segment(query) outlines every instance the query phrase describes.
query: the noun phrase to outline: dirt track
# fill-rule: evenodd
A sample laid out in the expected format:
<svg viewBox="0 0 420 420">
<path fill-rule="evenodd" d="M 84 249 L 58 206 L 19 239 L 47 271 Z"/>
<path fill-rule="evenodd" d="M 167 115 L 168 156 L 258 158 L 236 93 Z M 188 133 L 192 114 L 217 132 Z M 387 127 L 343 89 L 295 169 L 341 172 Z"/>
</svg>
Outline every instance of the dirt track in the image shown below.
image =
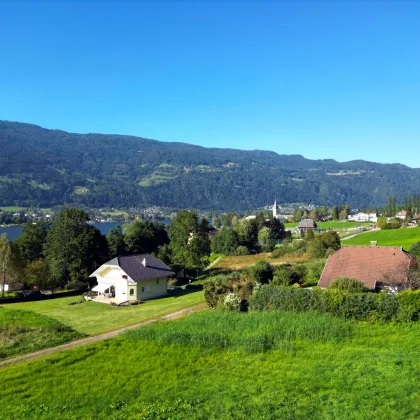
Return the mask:
<svg viewBox="0 0 420 420">
<path fill-rule="evenodd" d="M 58 346 L 49 348 L 26 354 L 9 359 L 0 362 L 0 368 L 38 358 L 50 355 L 60 351 L 72 349 L 84 345 L 107 339 L 112 338 L 126 331 L 136 329 L 156 322 L 173 320 L 184 316 L 190 313 L 202 310 L 207 306 L 203 303 L 198 305 L 188 308 L 153 319 L 147 320 L 140 323 L 114 330 L 109 332 L 94 336 L 92 336 L 77 340 Z"/>
</svg>

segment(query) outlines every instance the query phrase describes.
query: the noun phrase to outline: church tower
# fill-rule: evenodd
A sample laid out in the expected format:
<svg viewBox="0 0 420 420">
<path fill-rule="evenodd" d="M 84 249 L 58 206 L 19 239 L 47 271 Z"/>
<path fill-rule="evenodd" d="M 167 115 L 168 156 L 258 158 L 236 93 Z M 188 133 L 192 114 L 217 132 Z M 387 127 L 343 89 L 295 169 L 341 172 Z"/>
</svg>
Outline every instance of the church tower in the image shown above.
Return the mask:
<svg viewBox="0 0 420 420">
<path fill-rule="evenodd" d="M 277 206 L 276 199 L 275 199 L 272 211 L 273 215 L 273 219 L 276 219 L 277 217 Z"/>
</svg>

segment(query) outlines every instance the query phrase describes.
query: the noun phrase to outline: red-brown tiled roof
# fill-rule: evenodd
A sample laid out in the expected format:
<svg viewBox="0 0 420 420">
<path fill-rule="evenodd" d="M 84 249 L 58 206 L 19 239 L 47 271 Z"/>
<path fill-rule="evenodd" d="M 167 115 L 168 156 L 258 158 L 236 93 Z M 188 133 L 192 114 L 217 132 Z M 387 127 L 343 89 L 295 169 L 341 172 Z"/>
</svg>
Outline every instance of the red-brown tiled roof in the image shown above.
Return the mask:
<svg viewBox="0 0 420 420">
<path fill-rule="evenodd" d="M 420 214 L 417 214 L 413 216 L 413 220 L 419 220 L 420 218 Z"/>
<path fill-rule="evenodd" d="M 318 285 L 322 287 L 327 287 L 338 277 L 348 277 L 355 278 L 364 283 L 367 288 L 374 289 L 377 282 L 386 282 L 386 277 L 389 276 L 401 283 L 406 281 L 406 271 L 409 265 L 415 265 L 416 261 L 415 257 L 407 253 L 400 247 L 360 246 L 344 246 L 332 254 L 327 261 L 320 279 Z"/>
</svg>

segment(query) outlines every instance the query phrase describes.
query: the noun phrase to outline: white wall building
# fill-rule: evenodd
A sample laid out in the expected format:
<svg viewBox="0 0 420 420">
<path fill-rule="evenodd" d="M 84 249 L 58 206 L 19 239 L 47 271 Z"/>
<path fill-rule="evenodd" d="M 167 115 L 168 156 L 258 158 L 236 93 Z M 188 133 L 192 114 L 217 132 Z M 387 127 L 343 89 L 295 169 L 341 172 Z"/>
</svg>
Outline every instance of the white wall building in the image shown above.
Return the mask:
<svg viewBox="0 0 420 420">
<path fill-rule="evenodd" d="M 361 222 L 369 222 L 376 223 L 378 219 L 376 213 L 367 213 L 359 212 L 359 213 L 352 215 L 348 216 L 348 220 L 350 221 Z"/>
</svg>

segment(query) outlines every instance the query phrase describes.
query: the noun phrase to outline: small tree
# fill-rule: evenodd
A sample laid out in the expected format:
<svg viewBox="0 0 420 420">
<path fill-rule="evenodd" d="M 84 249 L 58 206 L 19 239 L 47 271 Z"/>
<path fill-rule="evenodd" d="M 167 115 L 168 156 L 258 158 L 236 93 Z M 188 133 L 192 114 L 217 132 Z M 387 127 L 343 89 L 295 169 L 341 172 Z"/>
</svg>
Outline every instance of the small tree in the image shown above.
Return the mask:
<svg viewBox="0 0 420 420">
<path fill-rule="evenodd" d="M 273 279 L 273 267 L 269 263 L 264 260 L 260 260 L 254 265 L 250 267 L 250 273 L 254 281 L 260 284 L 266 284 L 271 280 Z"/>
<path fill-rule="evenodd" d="M 344 277 L 338 277 L 330 284 L 329 288 L 344 291 L 351 293 L 360 293 L 367 292 L 368 290 L 364 284 L 360 281 L 354 278 Z"/>
<path fill-rule="evenodd" d="M 47 263 L 42 259 L 38 259 L 28 264 L 25 270 L 25 277 L 27 285 L 31 288 L 36 288 L 39 290 L 49 290 L 52 292 L 60 286 L 60 281 L 52 277 Z"/>
<path fill-rule="evenodd" d="M 0 240 L 0 267 L 2 278 L 2 297 L 4 297 L 6 282 L 6 276 L 8 264 L 11 256 L 11 249 L 10 244 L 7 238 L 7 234 L 5 233 L 1 235 Z"/>
</svg>

